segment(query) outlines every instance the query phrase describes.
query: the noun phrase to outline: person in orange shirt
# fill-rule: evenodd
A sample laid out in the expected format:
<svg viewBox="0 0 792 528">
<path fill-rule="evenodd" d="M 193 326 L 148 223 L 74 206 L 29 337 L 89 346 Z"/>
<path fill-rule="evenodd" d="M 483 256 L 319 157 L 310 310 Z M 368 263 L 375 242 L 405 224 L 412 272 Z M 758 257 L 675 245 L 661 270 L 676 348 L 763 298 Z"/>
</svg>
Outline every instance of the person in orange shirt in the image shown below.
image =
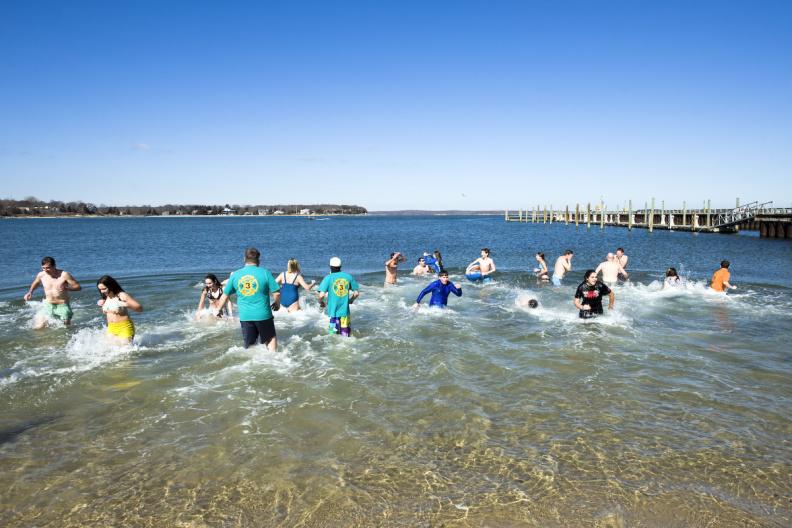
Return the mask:
<svg viewBox="0 0 792 528">
<path fill-rule="evenodd" d="M 721 261 L 721 267 L 713 275 L 710 287 L 715 291 L 724 292 L 727 288 L 733 290 L 737 288 L 729 283 L 730 273 L 728 270 L 730 263 L 727 259 L 726 260 Z"/>
</svg>

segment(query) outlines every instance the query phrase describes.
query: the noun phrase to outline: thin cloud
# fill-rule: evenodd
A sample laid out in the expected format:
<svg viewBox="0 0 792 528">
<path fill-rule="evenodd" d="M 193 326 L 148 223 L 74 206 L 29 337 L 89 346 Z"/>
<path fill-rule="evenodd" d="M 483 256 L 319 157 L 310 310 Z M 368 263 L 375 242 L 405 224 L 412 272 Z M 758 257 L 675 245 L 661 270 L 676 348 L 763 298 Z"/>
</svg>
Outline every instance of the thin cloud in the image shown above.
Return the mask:
<svg viewBox="0 0 792 528">
<path fill-rule="evenodd" d="M 133 145 L 133 150 L 143 151 L 147 151 L 151 150 L 151 146 L 149 144 L 144 143 L 140 143 Z"/>
</svg>

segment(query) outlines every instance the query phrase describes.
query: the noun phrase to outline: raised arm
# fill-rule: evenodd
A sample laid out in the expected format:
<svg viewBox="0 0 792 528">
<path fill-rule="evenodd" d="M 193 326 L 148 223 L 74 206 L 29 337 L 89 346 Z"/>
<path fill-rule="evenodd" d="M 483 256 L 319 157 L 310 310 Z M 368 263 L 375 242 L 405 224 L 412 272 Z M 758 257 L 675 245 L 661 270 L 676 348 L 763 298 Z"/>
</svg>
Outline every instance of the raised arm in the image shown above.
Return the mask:
<svg viewBox="0 0 792 528">
<path fill-rule="evenodd" d="M 32 297 L 33 291 L 41 285 L 40 272 L 34 279 L 27 293 L 22 297 L 26 301 L 30 301 Z"/>
</svg>

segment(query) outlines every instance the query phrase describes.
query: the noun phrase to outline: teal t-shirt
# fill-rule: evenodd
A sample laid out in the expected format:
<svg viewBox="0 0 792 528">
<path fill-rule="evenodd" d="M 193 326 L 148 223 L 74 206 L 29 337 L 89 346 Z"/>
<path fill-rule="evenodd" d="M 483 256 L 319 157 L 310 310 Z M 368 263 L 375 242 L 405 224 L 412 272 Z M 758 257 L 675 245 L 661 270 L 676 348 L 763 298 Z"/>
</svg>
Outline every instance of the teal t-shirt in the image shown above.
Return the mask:
<svg viewBox="0 0 792 528">
<path fill-rule="evenodd" d="M 327 311 L 328 316 L 333 317 L 344 317 L 349 315 L 349 295 L 350 291 L 356 291 L 360 288 L 352 276 L 344 272 L 336 272 L 328 275 L 323 279 L 319 287 L 319 292 L 328 292 Z"/>
<path fill-rule="evenodd" d="M 271 293 L 278 292 L 280 288 L 269 270 L 250 264 L 233 272 L 230 277 L 224 289 L 225 295 L 237 294 L 237 301 L 240 321 L 263 321 L 273 317 L 269 297 Z"/>
</svg>

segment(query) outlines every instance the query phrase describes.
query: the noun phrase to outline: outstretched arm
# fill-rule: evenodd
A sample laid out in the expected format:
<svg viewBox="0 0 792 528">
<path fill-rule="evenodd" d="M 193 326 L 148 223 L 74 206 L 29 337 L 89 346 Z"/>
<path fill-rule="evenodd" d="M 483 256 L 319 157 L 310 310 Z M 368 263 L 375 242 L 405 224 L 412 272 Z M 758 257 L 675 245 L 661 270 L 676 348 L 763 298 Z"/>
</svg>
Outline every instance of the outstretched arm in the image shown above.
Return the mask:
<svg viewBox="0 0 792 528">
<path fill-rule="evenodd" d="M 310 284 L 307 284 L 302 275 L 298 275 L 297 283 L 307 291 L 309 291 L 315 286 L 316 282 L 315 280 L 312 280 Z"/>
<path fill-rule="evenodd" d="M 23 297 L 25 301 L 30 301 L 33 293 L 36 288 L 41 285 L 41 283 L 40 274 L 38 274 L 33 281 L 27 293 Z"/>
<path fill-rule="evenodd" d="M 420 292 L 417 298 L 416 303 L 416 304 L 420 304 L 420 303 L 424 296 L 431 292 L 434 288 L 434 283 L 432 283 L 429 285 Z"/>
</svg>

